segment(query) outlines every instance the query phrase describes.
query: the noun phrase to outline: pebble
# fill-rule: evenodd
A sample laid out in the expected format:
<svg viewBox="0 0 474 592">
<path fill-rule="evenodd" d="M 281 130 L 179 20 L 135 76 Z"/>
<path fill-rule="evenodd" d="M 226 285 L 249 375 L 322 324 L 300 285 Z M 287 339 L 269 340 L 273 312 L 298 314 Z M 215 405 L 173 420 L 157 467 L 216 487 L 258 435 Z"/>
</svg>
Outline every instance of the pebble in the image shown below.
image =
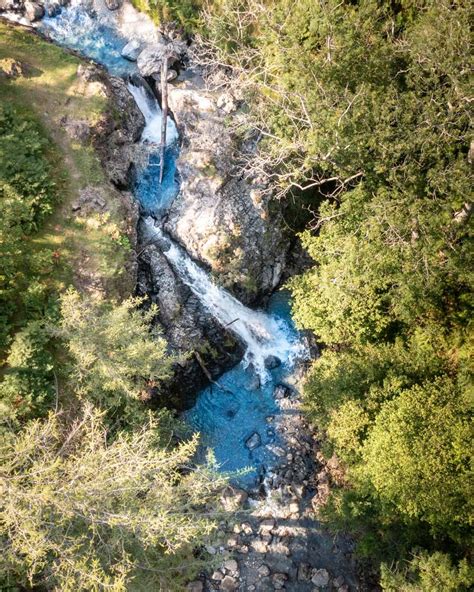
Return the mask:
<svg viewBox="0 0 474 592">
<path fill-rule="evenodd" d="M 265 519 L 260 523 L 259 530 L 261 532 L 270 532 L 275 526 L 275 520 L 270 518 L 269 519 Z"/>
<path fill-rule="evenodd" d="M 305 563 L 301 563 L 298 568 L 297 575 L 298 582 L 299 581 L 307 581 L 311 579 L 311 567 L 309 564 Z"/>
<path fill-rule="evenodd" d="M 290 513 L 294 514 L 299 513 L 299 504 L 296 502 L 292 502 L 291 504 L 290 502 L 289 509 Z"/>
<path fill-rule="evenodd" d="M 344 583 L 344 577 L 342 576 L 338 576 L 338 577 L 334 579 L 333 583 L 336 588 L 340 588 Z"/>
<path fill-rule="evenodd" d="M 263 564 L 259 567 L 258 571 L 259 573 L 262 577 L 266 577 L 270 575 L 270 571 L 269 567 L 265 564 Z"/>
<path fill-rule="evenodd" d="M 230 559 L 224 562 L 224 568 L 233 574 L 238 573 L 239 569 L 238 562 L 234 559 Z"/>
<path fill-rule="evenodd" d="M 316 569 L 312 571 L 311 582 L 315 585 L 319 587 L 323 587 L 328 585 L 330 578 L 328 571 L 325 569 Z"/>
<path fill-rule="evenodd" d="M 232 592 L 236 590 L 238 585 L 236 579 L 232 577 L 227 575 L 223 579 L 220 584 L 220 589 L 225 592 Z"/>
</svg>

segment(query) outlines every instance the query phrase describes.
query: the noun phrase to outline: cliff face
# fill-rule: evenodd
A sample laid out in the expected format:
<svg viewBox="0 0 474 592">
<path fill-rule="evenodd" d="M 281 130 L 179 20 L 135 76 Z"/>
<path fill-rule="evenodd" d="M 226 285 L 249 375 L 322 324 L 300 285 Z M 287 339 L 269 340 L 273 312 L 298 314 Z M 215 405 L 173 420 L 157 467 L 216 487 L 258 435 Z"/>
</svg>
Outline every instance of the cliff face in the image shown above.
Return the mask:
<svg viewBox="0 0 474 592">
<path fill-rule="evenodd" d="M 236 106 L 218 94 L 205 90 L 199 74 L 190 68 L 169 86 L 169 105 L 183 138 L 178 164 L 182 190 L 171 207 L 165 229 L 195 258 L 209 267 L 216 280 L 247 304 L 256 303 L 276 287 L 284 269 L 289 243 L 283 232 L 279 211 L 270 211 L 270 204 L 263 197 L 258 185 L 249 183 L 240 176 L 236 165 L 238 158 L 238 143 L 225 121 Z"/>
</svg>

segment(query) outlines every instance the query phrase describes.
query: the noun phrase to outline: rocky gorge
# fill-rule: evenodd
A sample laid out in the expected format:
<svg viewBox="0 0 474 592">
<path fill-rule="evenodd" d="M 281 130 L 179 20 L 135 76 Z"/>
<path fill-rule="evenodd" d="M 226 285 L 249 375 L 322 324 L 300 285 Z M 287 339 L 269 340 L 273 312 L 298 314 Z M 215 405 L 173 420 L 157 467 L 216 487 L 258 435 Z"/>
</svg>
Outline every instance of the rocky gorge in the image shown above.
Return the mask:
<svg viewBox="0 0 474 592">
<path fill-rule="evenodd" d="M 250 486 L 232 485 L 223 493 L 222 506 L 236 514 L 236 521 L 221 524 L 220 545 L 205 549 L 216 561 L 216 570 L 189 584 L 189 592 L 208 590 L 286 590 L 293 591 L 339 590 L 343 592 L 358 589 L 356 564 L 352 558 L 350 540 L 332 538 L 314 518 L 315 510 L 326 494 L 332 480 L 337 481 L 337 461 L 327 464 L 319 451 L 319 441 L 302 416 L 297 388 L 305 361 L 292 366 L 291 377 L 277 374 L 283 357 L 265 355 L 266 373 L 276 372 L 268 382 L 249 364 L 238 372 L 245 373 L 246 391 L 258 402 L 270 397 L 275 412 L 266 414 L 267 406 L 259 410 L 259 431 L 246 432 L 243 447 L 259 467 L 258 476 Z M 155 221 L 191 260 L 210 275 L 213 281 L 245 304 L 256 306 L 265 302 L 278 285 L 285 270 L 290 244 L 283 230 L 279 211 L 262 194 L 257 179 L 252 183 L 241 177 L 235 164 L 239 147 L 226 122 L 238 106 L 236 102 L 205 87 L 197 66 L 174 70 L 169 88 L 169 106 L 182 140 L 177 161 L 179 191 L 166 210 L 154 215 Z M 225 382 L 215 383 L 224 372 L 236 366 L 245 353 L 245 345 L 232 325 L 241 317 L 223 324 L 196 291 L 196 281 L 189 283 L 169 257 L 169 246 L 149 234 L 143 210 L 139 211 L 129 192 L 140 169 L 143 155 L 147 153 L 147 141 L 139 142 L 146 120 L 121 77 L 111 76 L 94 64 L 82 67 L 77 76 L 87 85 L 93 85 L 111 99 L 112 109 L 92 128 L 72 117 L 62 122 L 67 133 L 81 142 L 91 141 L 97 149 L 108 178 L 129 206 L 124 215 L 127 221 L 137 276 L 136 292 L 159 306 L 159 321 L 172 351 L 177 357 L 170 398 L 175 408 L 188 409 L 194 405 L 197 393 L 211 381 L 222 398 L 232 392 Z M 135 63 L 153 88 L 154 66 L 162 57 L 158 43 L 142 46 L 125 37 L 121 42 L 128 61 Z M 43 17 L 55 18 L 57 10 L 31 8 L 29 2 L 5 6 L 32 23 Z M 100 196 L 94 191 L 85 192 L 73 207 L 87 215 L 93 208 L 104 210 Z M 177 58 L 182 64 L 185 45 L 175 41 Z M 257 455 L 265 448 L 269 461 L 262 463 Z"/>
</svg>

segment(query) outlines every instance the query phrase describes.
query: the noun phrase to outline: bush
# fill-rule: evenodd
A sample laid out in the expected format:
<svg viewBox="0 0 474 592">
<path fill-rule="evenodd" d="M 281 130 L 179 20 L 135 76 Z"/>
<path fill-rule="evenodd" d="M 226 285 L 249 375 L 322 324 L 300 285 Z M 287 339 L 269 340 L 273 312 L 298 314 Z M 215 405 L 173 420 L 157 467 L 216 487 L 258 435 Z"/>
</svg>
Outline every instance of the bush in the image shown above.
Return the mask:
<svg viewBox="0 0 474 592">
<path fill-rule="evenodd" d="M 448 555 L 438 552 L 431 554 L 423 552 L 409 562 L 408 568 L 403 571 L 389 569 L 386 564 L 382 564 L 381 581 L 382 589 L 387 592 L 466 592 L 471 589 L 474 584 L 474 572 L 465 559 L 454 565 Z"/>
<path fill-rule="evenodd" d="M 150 324 L 158 312 L 154 305 L 146 312 L 138 308 L 143 300 L 131 298 L 119 304 L 98 298 L 81 297 L 76 291 L 70 289 L 61 298 L 61 321 L 56 333 L 63 340 L 71 358 L 70 380 L 75 391 L 80 398 L 92 402 L 98 407 L 107 411 L 109 420 L 113 418 L 125 425 L 132 425 L 143 412 L 143 405 L 139 402 L 149 399 L 150 389 L 157 388 L 162 380 L 170 376 L 172 360 L 166 354 L 167 343 L 160 335 L 158 328 Z"/>
<path fill-rule="evenodd" d="M 7 365 L 3 379 L 0 383 L 0 401 L 2 420 L 13 426 L 45 413 L 54 399 L 54 387 L 53 358 L 49 348 L 50 336 L 42 321 L 30 321 L 24 328 L 16 333 L 6 360 Z"/>
</svg>

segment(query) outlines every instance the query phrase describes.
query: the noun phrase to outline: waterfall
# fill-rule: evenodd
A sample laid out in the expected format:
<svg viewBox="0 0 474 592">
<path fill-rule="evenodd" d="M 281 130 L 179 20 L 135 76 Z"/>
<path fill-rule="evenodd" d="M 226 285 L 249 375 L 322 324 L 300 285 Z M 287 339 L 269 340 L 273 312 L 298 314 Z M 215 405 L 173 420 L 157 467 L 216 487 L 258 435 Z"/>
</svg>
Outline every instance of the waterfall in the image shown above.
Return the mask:
<svg viewBox="0 0 474 592">
<path fill-rule="evenodd" d="M 156 99 L 149 94 L 144 86 L 139 86 L 129 83 L 128 88 L 145 119 L 146 124 L 142 134 L 142 141 L 154 144 L 159 144 L 161 140 L 161 133 L 162 111 Z M 175 142 L 178 138 L 178 132 L 174 122 L 169 116 L 167 119 L 167 127 L 166 142 L 168 146 Z"/>
<path fill-rule="evenodd" d="M 244 361 L 245 366 L 252 364 L 264 384 L 269 378 L 269 374 L 265 366 L 265 360 L 270 356 L 275 356 L 285 364 L 291 365 L 295 359 L 304 355 L 304 349 L 301 343 L 290 332 L 286 324 L 280 320 L 259 311 L 255 311 L 245 306 L 227 291 L 213 282 L 205 271 L 198 266 L 179 246 L 166 236 L 161 229 L 156 226 L 153 218 L 149 217 L 144 219 L 147 237 L 159 243 L 165 256 L 181 279 L 192 291 L 213 317 L 217 319 L 222 326 L 232 331 L 246 346 Z"/>
</svg>

